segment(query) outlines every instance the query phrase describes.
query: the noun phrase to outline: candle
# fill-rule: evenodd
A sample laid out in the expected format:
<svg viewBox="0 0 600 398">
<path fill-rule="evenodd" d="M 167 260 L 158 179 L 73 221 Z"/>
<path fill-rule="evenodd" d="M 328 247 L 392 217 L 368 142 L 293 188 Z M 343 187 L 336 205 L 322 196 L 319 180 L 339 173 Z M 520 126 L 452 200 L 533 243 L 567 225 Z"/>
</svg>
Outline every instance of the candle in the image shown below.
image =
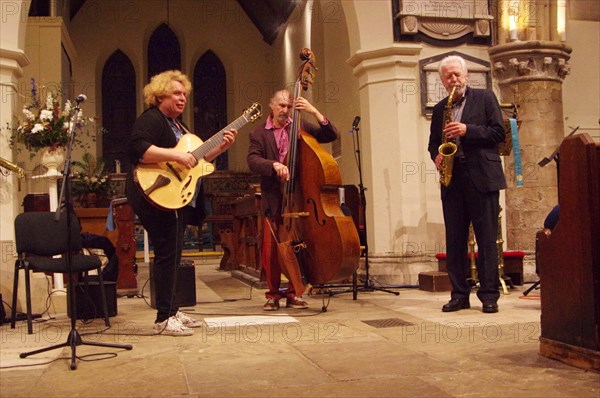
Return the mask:
<svg viewBox="0 0 600 398">
<path fill-rule="evenodd" d="M 121 169 L 120 160 L 115 160 L 115 163 L 116 173 L 119 174 L 121 173 Z"/>
<path fill-rule="evenodd" d="M 505 8 L 505 16 L 507 19 L 508 25 L 508 29 L 510 33 L 510 41 L 518 41 L 519 14 L 520 16 L 520 0 L 505 0 L 504 4 Z"/>
<path fill-rule="evenodd" d="M 557 31 L 559 40 L 563 42 L 566 41 L 566 0 L 557 0 Z"/>
</svg>

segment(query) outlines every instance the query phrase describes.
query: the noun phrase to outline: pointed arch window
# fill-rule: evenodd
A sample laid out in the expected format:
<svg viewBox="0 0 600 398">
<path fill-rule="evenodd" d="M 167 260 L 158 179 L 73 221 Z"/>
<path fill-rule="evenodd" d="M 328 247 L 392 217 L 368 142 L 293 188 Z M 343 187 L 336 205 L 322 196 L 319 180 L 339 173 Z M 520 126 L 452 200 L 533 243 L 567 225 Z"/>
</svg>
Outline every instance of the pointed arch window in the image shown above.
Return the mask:
<svg viewBox="0 0 600 398">
<path fill-rule="evenodd" d="M 150 38 L 148 45 L 147 80 L 149 81 L 152 76 L 167 70 L 181 70 L 181 50 L 179 41 L 171 28 L 166 24 L 162 24 L 154 31 Z"/>
<path fill-rule="evenodd" d="M 196 64 L 193 75 L 193 129 L 204 142 L 215 133 L 224 128 L 228 124 L 226 93 L 226 78 L 225 69 L 222 63 L 215 53 L 210 50 L 203 54 Z M 227 151 L 217 158 L 217 170 L 226 170 L 228 166 Z"/>
<path fill-rule="evenodd" d="M 128 140 L 136 117 L 136 80 L 134 67 L 129 58 L 120 50 L 116 50 L 107 60 L 102 71 L 102 84 L 101 88 L 102 96 L 102 155 L 107 171 L 115 172 L 117 159 L 120 163 L 122 172 L 128 171 L 130 167 L 124 143 Z"/>
</svg>

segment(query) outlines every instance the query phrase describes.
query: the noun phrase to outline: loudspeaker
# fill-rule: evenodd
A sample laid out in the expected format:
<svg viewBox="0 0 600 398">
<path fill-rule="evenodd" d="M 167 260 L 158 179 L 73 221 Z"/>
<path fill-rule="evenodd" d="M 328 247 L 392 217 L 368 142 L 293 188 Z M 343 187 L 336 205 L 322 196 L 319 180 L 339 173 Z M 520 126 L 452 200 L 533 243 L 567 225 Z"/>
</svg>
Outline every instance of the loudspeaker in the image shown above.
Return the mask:
<svg viewBox="0 0 600 398">
<path fill-rule="evenodd" d="M 85 283 L 82 281 L 73 284 L 76 307 L 77 319 L 82 319 L 84 320 L 104 317 L 100 287 L 97 276 L 90 276 L 87 283 L 88 287 L 86 293 Z M 113 317 L 117 315 L 116 284 L 115 282 L 104 281 L 104 286 L 107 302 L 108 316 Z M 68 316 L 71 317 L 71 310 L 70 295 L 67 295 L 67 306 Z"/>
<path fill-rule="evenodd" d="M 196 305 L 196 294 L 195 267 L 193 261 L 186 260 L 182 260 L 180 264 L 177 268 L 177 277 L 174 301 L 174 305 L 178 307 L 187 307 Z M 156 309 L 155 285 L 154 274 L 154 262 L 150 261 L 149 267 L 151 298 L 151 307 Z"/>
</svg>

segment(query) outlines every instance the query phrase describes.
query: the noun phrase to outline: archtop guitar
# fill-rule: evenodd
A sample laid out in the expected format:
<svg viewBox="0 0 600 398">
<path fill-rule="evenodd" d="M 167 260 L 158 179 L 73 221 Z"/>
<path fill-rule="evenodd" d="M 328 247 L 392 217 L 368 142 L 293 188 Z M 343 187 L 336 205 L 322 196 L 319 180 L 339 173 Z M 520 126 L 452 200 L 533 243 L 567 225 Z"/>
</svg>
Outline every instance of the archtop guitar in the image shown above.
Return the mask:
<svg viewBox="0 0 600 398">
<path fill-rule="evenodd" d="M 138 164 L 134 170 L 134 178 L 150 202 L 163 209 L 174 210 L 184 207 L 193 199 L 199 179 L 213 172 L 215 168 L 213 164 L 204 160 L 204 156 L 222 143 L 225 131 L 233 129 L 239 129 L 249 122 L 253 122 L 261 116 L 261 105 L 255 102 L 239 117 L 205 142 L 193 133 L 184 134 L 175 147 L 178 151 L 192 153 L 198 162 L 191 170 L 175 162 L 164 162 L 144 164 Z"/>
</svg>

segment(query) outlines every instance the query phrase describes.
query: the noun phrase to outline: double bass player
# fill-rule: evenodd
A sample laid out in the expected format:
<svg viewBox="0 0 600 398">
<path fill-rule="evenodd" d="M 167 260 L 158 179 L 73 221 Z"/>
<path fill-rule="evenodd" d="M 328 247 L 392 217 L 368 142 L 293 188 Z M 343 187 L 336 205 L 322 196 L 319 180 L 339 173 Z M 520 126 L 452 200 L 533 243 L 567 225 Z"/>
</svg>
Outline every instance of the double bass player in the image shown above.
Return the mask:
<svg viewBox="0 0 600 398">
<path fill-rule="evenodd" d="M 290 172 L 285 163 L 286 156 L 289 146 L 290 128 L 292 124 L 291 114 L 293 109 L 312 115 L 317 124 L 310 123 L 301 118 L 301 128 L 321 143 L 331 142 L 338 138 L 339 134 L 335 126 L 317 109 L 307 100 L 300 96 L 292 100 L 289 90 L 284 89 L 275 92 L 269 103 L 271 111 L 265 123 L 257 128 L 251 133 L 247 161 L 249 167 L 251 171 L 260 175 L 261 201 L 261 210 L 264 220 L 261 261 L 267 282 L 268 290 L 266 294 L 267 301 L 263 308 L 266 312 L 279 309 L 281 299 L 286 298 L 286 308 L 308 308 L 308 304 L 302 298 L 302 289 L 293 285 L 291 278 L 286 291 L 280 291 L 282 267 L 278 258 L 276 236 L 283 221 L 281 216 L 283 199 L 282 184 L 290 178 Z"/>
</svg>

